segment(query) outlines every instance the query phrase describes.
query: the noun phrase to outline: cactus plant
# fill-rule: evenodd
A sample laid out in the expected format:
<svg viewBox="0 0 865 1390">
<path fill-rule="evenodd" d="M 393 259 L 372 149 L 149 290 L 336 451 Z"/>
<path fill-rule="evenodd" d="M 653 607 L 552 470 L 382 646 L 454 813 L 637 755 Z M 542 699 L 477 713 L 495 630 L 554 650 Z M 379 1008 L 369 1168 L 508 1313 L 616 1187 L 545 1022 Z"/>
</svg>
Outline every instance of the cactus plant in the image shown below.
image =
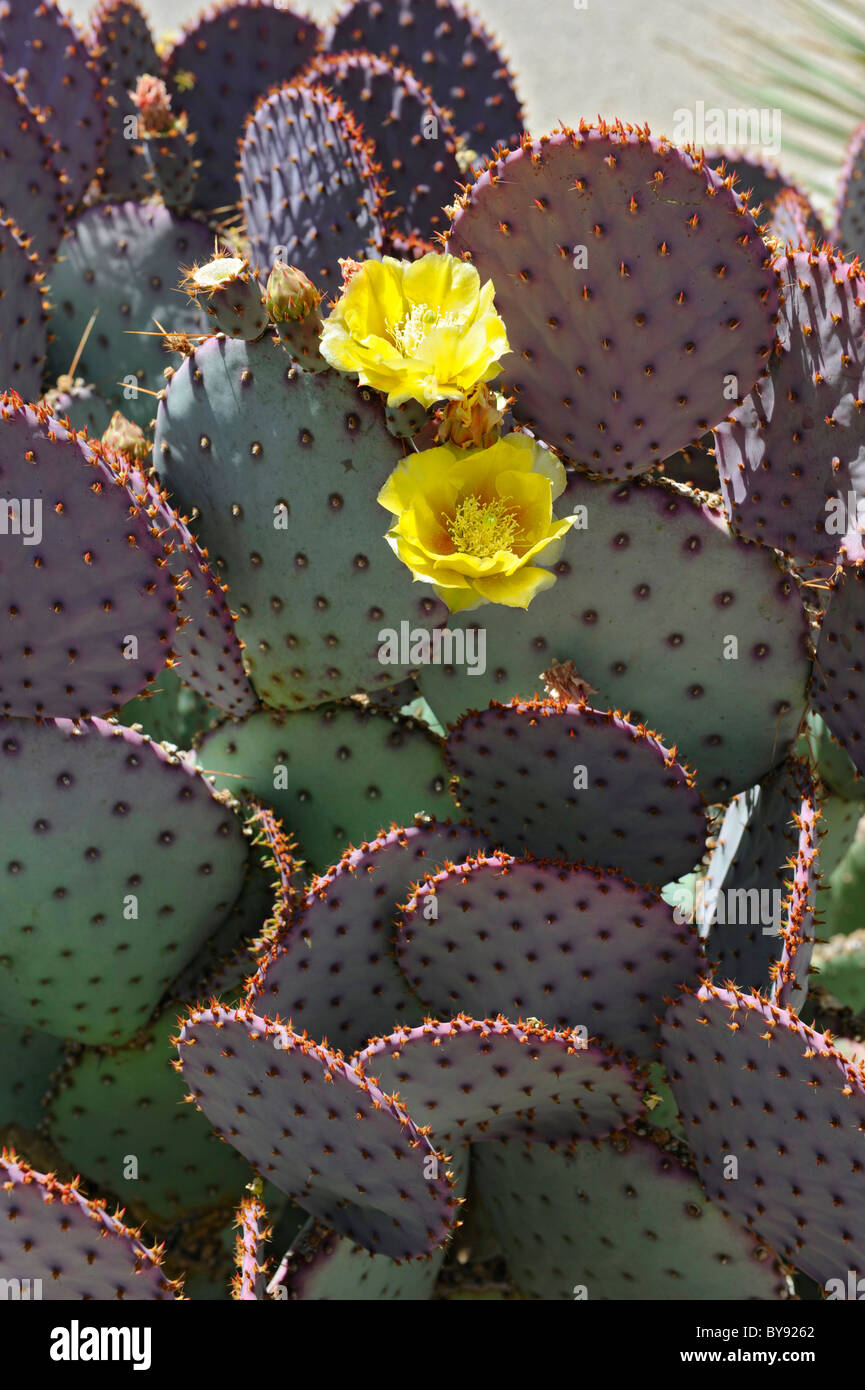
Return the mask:
<svg viewBox="0 0 865 1390">
<path fill-rule="evenodd" d="M 526 133 L 514 80 L 492 36 L 455 0 L 352 0 L 321 29 L 277 0 L 228 0 L 157 44 L 137 0 L 102 0 L 86 41 L 51 1 L 9 0 L 0 14 L 0 582 L 0 1037 L 7 1063 L 0 1087 L 0 1281 L 42 1280 L 48 1297 L 226 1300 L 785 1299 L 829 1291 L 865 1240 L 863 1192 L 865 941 L 862 472 L 861 130 L 851 145 L 829 234 L 804 190 L 747 151 L 701 151 L 615 120 Z"/>
</svg>

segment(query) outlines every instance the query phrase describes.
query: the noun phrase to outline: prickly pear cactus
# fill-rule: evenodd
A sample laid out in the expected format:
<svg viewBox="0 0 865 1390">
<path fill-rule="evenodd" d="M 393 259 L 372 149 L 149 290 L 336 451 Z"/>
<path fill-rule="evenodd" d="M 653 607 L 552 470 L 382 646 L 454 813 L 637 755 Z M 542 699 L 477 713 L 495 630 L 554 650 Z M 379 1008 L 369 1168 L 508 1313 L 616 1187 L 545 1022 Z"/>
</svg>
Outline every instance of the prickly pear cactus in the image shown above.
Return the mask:
<svg viewBox="0 0 865 1390">
<path fill-rule="evenodd" d="M 461 0 L 350 0 L 320 26 L 279 0 L 224 0 L 179 34 L 156 39 L 139 0 L 101 0 L 85 38 L 51 1 L 9 0 L 0 10 L 0 1137 L 0 1291 L 76 1301 L 782 1300 L 839 1296 L 865 1243 L 865 680 L 865 442 L 862 127 L 849 147 L 830 235 L 805 190 L 750 150 L 702 150 L 617 120 L 527 131 L 509 61 Z"/>
</svg>

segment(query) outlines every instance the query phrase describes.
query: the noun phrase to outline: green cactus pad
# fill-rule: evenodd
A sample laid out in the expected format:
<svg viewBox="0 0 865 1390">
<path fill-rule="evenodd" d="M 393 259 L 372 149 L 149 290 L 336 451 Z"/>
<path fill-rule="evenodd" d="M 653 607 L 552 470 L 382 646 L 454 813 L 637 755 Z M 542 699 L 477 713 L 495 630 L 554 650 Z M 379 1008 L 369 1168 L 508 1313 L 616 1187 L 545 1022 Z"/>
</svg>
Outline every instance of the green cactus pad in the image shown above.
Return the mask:
<svg viewBox="0 0 865 1390">
<path fill-rule="evenodd" d="M 829 890 L 820 901 L 823 917 L 821 925 L 821 938 L 831 938 L 841 934 L 848 934 L 865 928 L 865 826 L 860 830 L 858 826 L 852 842 L 838 865 L 828 873 L 826 881 Z"/>
<path fill-rule="evenodd" d="M 585 1029 L 583 1036 L 647 1060 L 654 1056 L 662 1003 L 689 981 L 695 985 L 704 962 L 695 930 L 675 922 L 671 908 L 654 892 L 617 874 L 594 868 L 480 856 L 428 878 L 406 905 L 397 943 L 397 957 L 408 981 L 435 1017 L 448 1018 L 460 1010 L 477 1019 L 502 1014 L 513 1020 L 538 1019 L 552 1029 Z"/>
<path fill-rule="evenodd" d="M 847 801 L 835 795 L 828 795 L 820 804 L 820 817 L 818 831 L 820 839 L 819 852 L 820 876 L 825 883 L 842 862 L 853 844 L 859 824 L 865 812 L 865 801 Z"/>
<path fill-rule="evenodd" d="M 418 677 L 421 690 L 441 720 L 448 722 L 491 699 L 529 698 L 543 689 L 542 673 L 556 662 L 573 661 L 577 672 L 595 688 L 595 703 L 630 711 L 633 721 L 650 724 L 696 769 L 701 790 L 709 800 L 721 800 L 759 780 L 777 762 L 798 728 L 809 670 L 808 623 L 794 581 L 768 551 L 734 539 L 719 513 L 681 489 L 647 484 L 612 486 L 573 476 L 557 507 L 563 516 L 573 511 L 579 520 L 565 538 L 555 586 L 537 597 L 526 612 L 489 606 L 479 613 L 449 618 L 449 628 L 480 624 L 486 633 L 486 673 L 476 674 L 449 666 L 425 666 Z"/>
<path fill-rule="evenodd" d="M 435 1144 L 448 1150 L 458 1143 L 505 1139 L 566 1143 L 602 1137 L 641 1114 L 645 1082 L 611 1050 L 585 1043 L 581 1035 L 569 1031 L 555 1032 L 538 1023 L 513 1024 L 502 1018 L 472 1019 L 459 1015 L 447 1021 L 428 1020 L 418 1027 L 398 1029 L 387 1037 L 374 1039 L 350 1060 L 387 1095 L 397 1094 L 418 1124 L 429 1125 Z"/>
<path fill-rule="evenodd" d="M 865 927 L 856 931 L 831 937 L 827 942 L 815 946 L 812 957 L 812 966 L 817 976 L 820 987 L 828 992 L 843 1005 L 860 1014 L 865 1008 Z"/>
<path fill-rule="evenodd" d="M 146 1022 L 170 984 L 231 909 L 242 883 L 246 850 L 239 820 L 190 765 L 126 728 L 99 720 L 83 722 L 6 719 L 0 722 L 0 842 L 3 846 L 4 911 L 0 934 L 0 1017 L 82 1042 L 117 1045 L 131 1038 Z"/>
<path fill-rule="evenodd" d="M 53 340 L 49 347 L 48 369 L 53 379 L 68 371 L 93 312 L 99 310 L 79 360 L 80 373 L 110 404 L 146 429 L 155 415 L 157 402 L 145 391 L 158 392 L 165 384 L 163 370 L 172 364 L 153 319 L 172 332 L 194 334 L 208 332 L 206 316 L 197 306 L 186 303 L 176 290 L 182 268 L 198 259 L 208 259 L 212 251 L 212 235 L 203 223 L 175 218 L 163 206 L 128 203 L 92 207 L 70 226 L 62 248 L 62 257 L 51 270 L 49 288 L 54 311 L 52 321 Z"/>
<path fill-rule="evenodd" d="M 741 199 L 697 158 L 638 127 L 580 123 L 579 130 L 561 129 L 536 141 L 525 135 L 521 148 L 488 164 L 459 203 L 447 244 L 451 253 L 472 258 L 483 279 L 495 282 L 497 306 L 507 325 L 512 354 L 503 363 L 506 386 L 515 393 L 514 416 L 576 463 L 608 477 L 626 479 L 658 464 L 675 451 L 695 441 L 729 412 L 729 402 L 750 391 L 772 349 L 778 298 L 769 253 Z"/>
<path fill-rule="evenodd" d="M 439 739 L 413 721 L 356 707 L 346 706 L 284 714 L 259 711 L 239 723 L 227 722 L 201 741 L 197 762 L 216 785 L 241 798 L 252 795 L 271 806 L 297 838 L 302 855 L 313 869 L 321 873 L 338 858 L 348 841 L 356 845 L 375 836 L 383 825 L 407 823 L 418 813 L 444 819 L 452 810 Z"/>
<path fill-rule="evenodd" d="M 387 1301 L 402 1300 L 425 1301 L 430 1299 L 445 1255 L 444 1246 L 432 1253 L 427 1259 L 397 1262 L 384 1255 L 375 1255 L 312 1218 L 303 1228 L 282 1260 L 268 1287 L 270 1295 L 292 1301 Z"/>
<path fill-rule="evenodd" d="M 705 846 L 706 824 L 702 803 L 691 772 L 676 760 L 676 749 L 667 749 L 653 732 L 624 720 L 619 713 L 552 701 L 500 704 L 463 716 L 447 740 L 446 759 L 457 780 L 451 790 L 464 812 L 508 852 L 569 861 L 586 860 L 622 872 L 660 888 L 698 864 Z"/>
<path fill-rule="evenodd" d="M 196 1103 L 220 1135 L 245 1155 L 266 1178 L 305 1209 L 366 1248 L 399 1259 L 426 1254 L 439 1245 L 453 1225 L 458 1202 L 442 1156 L 419 1133 L 402 1105 L 392 1102 L 341 1057 L 244 1008 L 234 1011 L 217 1006 L 209 1010 L 192 1010 L 180 1034 L 179 1051 L 182 1072 Z M 426 1174 L 433 1161 L 437 1172 Z"/>
<path fill-rule="evenodd" d="M 623 1134 L 599 1145 L 580 1144 L 572 1155 L 540 1145 L 485 1145 L 475 1148 L 473 1175 L 506 1253 L 511 1275 L 527 1296 L 547 1300 L 695 1301 L 776 1300 L 791 1296 L 787 1278 L 773 1252 L 706 1199 L 695 1174 L 689 1169 L 680 1144 L 662 1146 L 651 1137 Z"/>
<path fill-rule="evenodd" d="M 362 1046 L 377 1033 L 424 1019 L 424 1011 L 399 970 L 391 950 L 399 904 L 407 899 L 415 883 L 447 863 L 459 863 L 485 845 L 485 838 L 469 826 L 418 820 L 417 824 L 392 829 L 356 850 L 347 850 L 337 865 L 313 882 L 301 910 L 262 959 L 248 1001 L 261 1013 L 291 1021 L 291 1026 L 346 1052 Z"/>
<path fill-rule="evenodd" d="M 813 710 L 808 710 L 803 731 L 795 750 L 799 757 L 810 759 L 825 786 L 839 798 L 853 803 L 865 799 L 865 778 L 858 771 L 846 751 L 831 732 L 823 718 Z"/>
<path fill-rule="evenodd" d="M 174 374 L 158 415 L 154 458 L 176 506 L 188 515 L 197 507 L 196 534 L 220 580 L 227 583 L 251 681 L 265 705 L 293 709 L 396 684 L 412 667 L 381 663 L 382 629 L 398 632 L 403 621 L 428 632 L 448 614 L 426 584 L 417 584 L 384 541 L 387 516 L 376 495 L 402 457 L 402 446 L 387 433 L 380 403 L 343 375 L 297 371 L 281 345 L 267 338 L 252 344 L 213 338 L 204 343 Z"/>
<path fill-rule="evenodd" d="M 0 1077 L 0 1125 L 14 1124 L 25 1129 L 34 1129 L 44 1118 L 42 1103 L 53 1074 L 65 1059 L 67 1049 L 65 1044 L 57 1038 L 21 1025 L 0 1023 L 0 1048 L 5 1061 Z"/>
<path fill-rule="evenodd" d="M 168 742 L 180 749 L 187 750 L 192 749 L 194 738 L 206 729 L 218 713 L 203 698 L 183 683 L 176 669 L 165 668 L 156 679 L 137 696 L 122 707 L 117 717 L 119 722 L 131 727 L 136 726 L 156 742 Z"/>
<path fill-rule="evenodd" d="M 192 1105 L 184 1104 L 184 1085 L 175 1068 L 176 1050 L 171 1044 L 178 1030 L 178 1016 L 185 1012 L 183 1004 L 174 1000 L 133 1044 L 113 1050 L 85 1048 L 58 1077 L 48 1103 L 47 1134 L 73 1167 L 98 1190 L 112 1193 L 125 1204 L 145 1207 L 157 1224 L 167 1224 L 202 1207 L 230 1206 L 235 1195 L 248 1176 L 248 1165 L 235 1150 L 216 1139 L 207 1120 Z"/>
</svg>

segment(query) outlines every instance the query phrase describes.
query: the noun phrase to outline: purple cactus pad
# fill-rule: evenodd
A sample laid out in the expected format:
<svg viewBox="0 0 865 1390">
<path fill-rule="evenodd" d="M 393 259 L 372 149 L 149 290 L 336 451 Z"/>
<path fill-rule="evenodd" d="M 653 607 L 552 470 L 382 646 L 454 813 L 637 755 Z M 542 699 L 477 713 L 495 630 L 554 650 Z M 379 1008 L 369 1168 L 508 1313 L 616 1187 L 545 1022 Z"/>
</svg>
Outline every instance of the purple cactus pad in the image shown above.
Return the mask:
<svg viewBox="0 0 865 1390">
<path fill-rule="evenodd" d="M 692 771 L 676 761 L 676 747 L 669 749 L 646 726 L 630 724 L 620 713 L 548 700 L 491 704 L 488 710 L 464 714 L 448 738 L 445 759 L 458 780 L 453 791 L 462 810 L 498 844 L 511 853 L 601 864 L 660 887 L 693 868 L 702 855 L 705 841 L 705 816 Z"/>
<path fill-rule="evenodd" d="M 555 1029 L 583 1029 L 585 1037 L 648 1060 L 653 1057 L 662 1005 L 686 983 L 696 984 L 704 961 L 695 929 L 675 922 L 672 909 L 651 889 L 599 868 L 480 856 L 429 878 L 406 904 L 396 951 L 407 980 L 436 1017 L 447 1018 L 460 1011 L 479 1019 L 501 1013 L 512 1020 L 534 1018 Z"/>
<path fill-rule="evenodd" d="M 208 1010 L 192 1010 L 179 1038 L 180 1068 L 194 1099 L 222 1137 L 247 1157 L 263 1176 L 310 1213 L 367 1248 L 400 1260 L 434 1250 L 453 1227 L 458 1204 L 444 1159 L 421 1134 L 400 1103 L 393 1102 L 340 1056 L 247 1009 L 230 1010 L 217 1005 Z"/>
</svg>

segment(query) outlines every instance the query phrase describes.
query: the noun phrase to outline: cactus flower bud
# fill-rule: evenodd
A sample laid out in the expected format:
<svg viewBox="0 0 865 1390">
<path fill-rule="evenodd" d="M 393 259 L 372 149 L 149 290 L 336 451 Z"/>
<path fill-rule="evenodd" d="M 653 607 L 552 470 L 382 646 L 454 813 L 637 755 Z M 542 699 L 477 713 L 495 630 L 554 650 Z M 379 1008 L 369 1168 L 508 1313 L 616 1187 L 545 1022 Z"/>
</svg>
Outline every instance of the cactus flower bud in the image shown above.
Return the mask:
<svg viewBox="0 0 865 1390">
<path fill-rule="evenodd" d="M 137 109 L 140 134 L 146 136 L 166 134 L 174 129 L 176 120 L 171 108 L 171 98 L 165 83 L 160 79 L 150 74 L 143 74 L 138 78 L 135 88 L 128 93 Z"/>
<path fill-rule="evenodd" d="M 322 296 L 305 274 L 300 270 L 277 259 L 266 284 L 266 306 L 273 323 L 304 320 L 316 310 Z"/>
<path fill-rule="evenodd" d="M 127 418 L 120 411 L 115 411 L 106 429 L 101 437 L 102 444 L 117 453 L 137 462 L 148 462 L 152 452 L 152 446 L 139 426 Z"/>
</svg>

